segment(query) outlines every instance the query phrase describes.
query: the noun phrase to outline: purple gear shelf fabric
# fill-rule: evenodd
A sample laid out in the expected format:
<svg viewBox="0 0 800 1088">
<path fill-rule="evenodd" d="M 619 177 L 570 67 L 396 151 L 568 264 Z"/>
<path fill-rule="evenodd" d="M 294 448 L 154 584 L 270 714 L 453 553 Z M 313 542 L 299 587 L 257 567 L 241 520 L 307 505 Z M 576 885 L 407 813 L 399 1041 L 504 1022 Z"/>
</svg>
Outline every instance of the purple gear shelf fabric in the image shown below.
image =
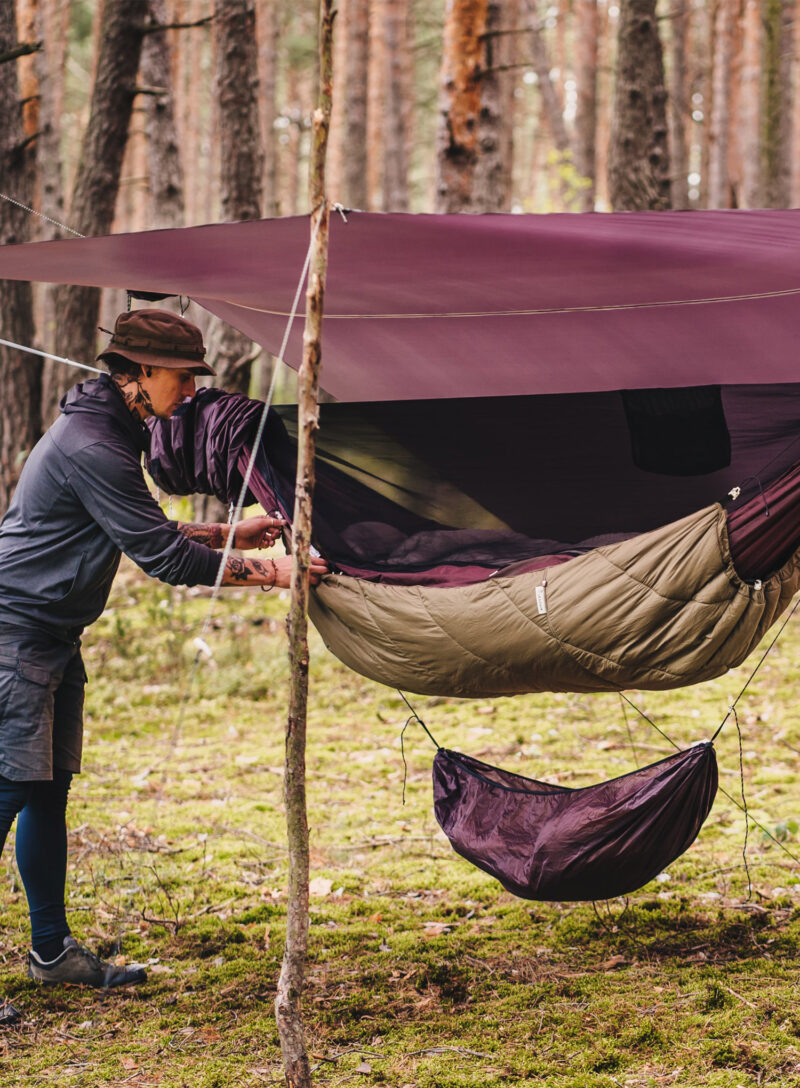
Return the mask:
<svg viewBox="0 0 800 1088">
<path fill-rule="evenodd" d="M 536 900 L 563 901 L 604 899 L 624 895 L 643 886 L 690 847 L 711 809 L 717 789 L 718 771 L 712 743 L 702 743 L 621 777 L 578 790 L 528 779 L 450 750 L 438 749 L 433 768 L 435 816 L 457 853 L 499 880 L 513 895 Z"/>
</svg>

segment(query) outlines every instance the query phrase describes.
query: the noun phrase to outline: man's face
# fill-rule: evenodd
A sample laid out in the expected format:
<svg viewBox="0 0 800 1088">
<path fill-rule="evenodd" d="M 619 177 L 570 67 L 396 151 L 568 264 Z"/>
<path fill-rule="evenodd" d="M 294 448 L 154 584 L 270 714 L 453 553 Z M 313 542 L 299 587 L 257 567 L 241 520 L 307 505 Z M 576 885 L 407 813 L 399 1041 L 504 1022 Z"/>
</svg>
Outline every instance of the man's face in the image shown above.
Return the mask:
<svg viewBox="0 0 800 1088">
<path fill-rule="evenodd" d="M 195 373 L 190 369 L 174 369 L 154 365 L 152 366 L 143 366 L 139 385 L 145 400 L 145 412 L 161 419 L 169 419 L 184 399 L 194 397 L 196 392 Z"/>
</svg>

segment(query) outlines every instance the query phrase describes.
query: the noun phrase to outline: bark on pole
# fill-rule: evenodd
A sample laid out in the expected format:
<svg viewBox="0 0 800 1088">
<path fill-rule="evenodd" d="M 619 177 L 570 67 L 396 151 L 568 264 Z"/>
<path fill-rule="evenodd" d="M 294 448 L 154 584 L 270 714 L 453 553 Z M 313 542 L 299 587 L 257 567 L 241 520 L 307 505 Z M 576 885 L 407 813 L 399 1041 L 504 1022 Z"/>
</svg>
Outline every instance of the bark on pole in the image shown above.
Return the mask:
<svg viewBox="0 0 800 1088">
<path fill-rule="evenodd" d="M 325 194 L 325 164 L 332 98 L 333 0 L 321 0 L 319 31 L 319 99 L 313 118 L 312 145 L 310 168 L 311 246 L 302 361 L 298 379 L 298 448 L 295 504 L 292 529 L 293 566 L 290 609 L 287 623 L 291 672 L 290 704 L 286 730 L 284 789 L 289 859 L 289 886 L 285 950 L 275 1003 L 275 1009 L 286 1083 L 289 1088 L 309 1088 L 311 1076 L 303 1029 L 301 1002 L 307 953 L 309 921 L 308 904 L 309 846 L 305 782 L 305 753 L 309 655 L 307 637 L 308 574 L 314 477 L 315 438 L 318 427 L 318 402 L 323 306 L 327 265 L 329 210 Z"/>
</svg>

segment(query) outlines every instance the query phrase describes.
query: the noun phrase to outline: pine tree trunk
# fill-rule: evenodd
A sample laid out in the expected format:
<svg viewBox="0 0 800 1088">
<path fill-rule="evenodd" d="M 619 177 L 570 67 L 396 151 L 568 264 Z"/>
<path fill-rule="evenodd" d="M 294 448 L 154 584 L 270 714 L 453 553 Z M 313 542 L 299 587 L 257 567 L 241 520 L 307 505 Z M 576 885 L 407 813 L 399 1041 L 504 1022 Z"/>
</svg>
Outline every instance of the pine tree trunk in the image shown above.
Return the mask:
<svg viewBox="0 0 800 1088">
<path fill-rule="evenodd" d="M 485 61 L 485 39 L 488 17 L 488 0 L 447 0 L 445 18 L 443 56 L 440 78 L 439 121 L 437 135 L 437 167 L 435 211 L 439 213 L 475 211 L 474 180 L 477 160 L 480 152 L 479 135 L 482 100 L 481 80 Z"/>
<path fill-rule="evenodd" d="M 173 228 L 184 224 L 184 186 L 175 116 L 171 53 L 168 32 L 155 30 L 145 35 L 141 60 L 141 80 L 144 86 L 164 93 L 146 95 L 145 114 L 148 179 L 148 225 L 150 229 Z M 148 0 L 151 26 L 165 25 L 168 21 L 165 0 Z M 188 29 L 181 33 L 193 33 Z"/>
<path fill-rule="evenodd" d="M 732 46 L 734 34 L 732 0 L 718 0 L 713 22 L 713 46 L 711 89 L 712 96 L 709 131 L 708 192 L 708 207 L 714 209 L 728 207 L 728 154 L 730 117 L 729 113 L 731 82 Z"/>
<path fill-rule="evenodd" d="M 346 138 L 345 134 L 346 112 L 348 22 L 351 11 L 350 0 L 340 0 L 337 8 L 336 21 L 336 32 L 334 38 L 332 109 L 328 140 L 328 146 L 326 166 L 326 188 L 331 201 L 347 205 L 345 174 Z"/>
<path fill-rule="evenodd" d="M 608 161 L 609 157 L 611 104 L 613 100 L 613 90 L 611 58 L 613 54 L 613 35 L 606 5 L 602 5 L 598 11 L 598 57 L 596 151 L 596 167 L 595 200 L 596 206 L 605 210 L 611 206 L 608 188 Z"/>
<path fill-rule="evenodd" d="M 793 43 L 793 54 L 795 58 L 795 86 L 792 98 L 792 139 L 791 143 L 792 177 L 791 207 L 800 207 L 800 0 L 794 0 Z"/>
<path fill-rule="evenodd" d="M 102 9 L 98 57 L 89 117 L 69 211 L 69 225 L 83 235 L 101 235 L 109 232 L 113 222 L 121 170 L 134 98 L 148 0 L 128 0 L 123 4 L 107 0 Z M 79 361 L 92 362 L 96 352 L 100 291 L 95 288 L 64 286 L 57 293 L 60 354 Z M 47 423 L 53 418 L 60 396 L 71 382 L 73 376 L 64 374 L 63 370 L 50 372 L 43 398 L 43 415 Z"/>
<path fill-rule="evenodd" d="M 283 183 L 283 196 L 281 202 L 282 212 L 286 215 L 298 214 L 299 208 L 299 181 L 302 138 L 302 122 L 303 110 L 300 75 L 295 65 L 290 65 L 287 74 L 287 87 L 286 91 L 287 109 L 290 119 L 282 173 Z"/>
<path fill-rule="evenodd" d="M 793 0 L 765 0 L 764 23 L 765 35 L 764 84 L 763 155 L 764 178 L 763 183 L 763 206 L 770 208 L 785 208 L 790 206 L 791 184 L 791 111 L 788 104 L 792 101 Z"/>
<path fill-rule="evenodd" d="M 384 68 L 385 82 L 383 100 L 385 113 L 384 136 L 383 203 L 384 210 L 394 212 L 407 212 L 409 205 L 408 179 L 409 125 L 409 102 L 410 84 L 408 68 L 409 49 L 408 30 L 409 0 L 383 0 L 383 34 L 386 64 Z"/>
<path fill-rule="evenodd" d="M 669 143 L 671 166 L 671 192 L 673 208 L 682 210 L 689 209 L 688 180 L 688 151 L 686 131 L 686 121 L 690 113 L 688 97 L 687 53 L 689 15 L 688 0 L 674 0 L 670 23 L 671 33 L 670 50 L 671 64 L 669 101 L 668 105 Z"/>
<path fill-rule="evenodd" d="M 762 26 L 759 0 L 745 0 L 742 17 L 741 82 L 741 101 L 736 122 L 741 141 L 742 179 L 739 205 L 744 208 L 758 208 L 761 203 L 761 148 L 760 135 L 761 113 L 761 50 Z"/>
<path fill-rule="evenodd" d="M 40 435 L 41 366 L 33 356 L 0 345 L 0 386 L 4 391 L 0 403 L 0 515 L 6 511 L 25 458 Z M 0 173 L 5 191 L 21 203 L 30 204 L 33 198 L 34 184 L 34 143 L 24 137 L 17 61 L 0 62 L 0 117 L 4 118 L 0 131 Z M 0 280 L 0 312 L 2 319 L 3 338 L 25 345 L 32 345 L 34 336 L 31 286 L 28 282 Z M 29 240 L 29 214 L 5 200 L 0 200 L 0 244 L 15 244 Z M 0 54 L 16 47 L 18 43 L 13 0 L 0 0 Z"/>
<path fill-rule="evenodd" d="M 565 86 L 566 76 L 569 64 L 568 59 L 569 20 L 572 6 L 571 0 L 557 0 L 555 20 L 555 47 L 554 51 L 555 69 L 553 81 L 560 105 L 563 113 L 565 103 Z"/>
<path fill-rule="evenodd" d="M 370 7 L 369 32 L 367 123 L 367 208 L 371 211 L 385 211 L 384 186 L 385 157 L 384 153 L 387 80 L 389 61 L 384 29 L 384 0 L 371 0 Z"/>
<path fill-rule="evenodd" d="M 315 440 L 318 427 L 318 401 L 323 307 L 327 265 L 328 233 L 328 205 L 325 194 L 325 162 L 332 90 L 332 54 L 333 0 L 322 0 L 320 30 L 320 79 L 319 104 L 314 113 L 310 187 L 312 247 L 306 303 L 306 318 L 303 342 L 303 357 L 298 379 L 298 451 L 295 506 L 292 525 L 293 566 L 290 610 L 287 623 L 291 672 L 290 704 L 286 732 L 284 791 L 290 871 L 285 948 L 275 1005 L 286 1084 L 291 1088 L 311 1088 L 311 1076 L 303 1029 L 301 1004 L 308 944 L 309 916 L 309 844 L 305 781 L 305 754 L 309 656 L 307 636 L 308 573 L 314 481 Z"/>
<path fill-rule="evenodd" d="M 562 156 L 566 156 L 572 149 L 564 118 L 562 105 L 558 90 L 551 77 L 552 68 L 536 0 L 525 0 L 527 21 L 530 32 L 529 40 L 531 61 L 536 77 L 545 120 L 556 151 Z"/>
<path fill-rule="evenodd" d="M 217 100 L 219 105 L 221 174 L 220 179 L 221 213 L 225 222 L 260 218 L 261 212 L 262 156 L 258 109 L 257 51 L 255 29 L 255 14 L 251 0 L 216 0 L 214 20 Z M 208 335 L 216 348 L 215 360 L 219 383 L 229 391 L 247 394 L 250 386 L 251 366 L 254 353 L 250 340 L 229 326 L 220 324 Z"/>
<path fill-rule="evenodd" d="M 344 112 L 344 203 L 351 208 L 367 209 L 367 186 L 366 173 L 367 151 L 367 97 L 368 75 L 369 0 L 348 0 L 345 33 L 345 89 Z"/>
<path fill-rule="evenodd" d="M 262 186 L 263 193 L 262 202 L 264 217 L 273 217 L 279 215 L 277 136 L 275 125 L 277 117 L 277 93 L 279 28 L 276 0 L 263 0 L 257 11 L 256 25 L 258 54 L 258 68 L 260 92 L 259 100 L 263 157 Z"/>
<path fill-rule="evenodd" d="M 473 183 L 472 210 L 483 212 L 508 212 L 511 206 L 511 189 L 513 144 L 511 135 L 513 121 L 506 92 L 510 74 L 504 70 L 510 40 L 502 31 L 512 29 L 507 18 L 508 0 L 488 0 L 487 6 L 482 73 L 480 80 L 480 107 L 478 127 L 478 150 Z"/>
<path fill-rule="evenodd" d="M 35 55 L 39 88 L 38 134 L 35 147 L 36 159 L 37 191 L 34 204 L 46 219 L 37 219 L 36 238 L 42 240 L 58 239 L 67 233 L 55 224 L 65 222 L 61 145 L 64 81 L 69 25 L 69 6 L 58 0 L 40 0 L 36 13 L 36 37 L 43 42 L 43 48 Z M 56 316 L 56 287 L 49 284 L 40 286 L 36 322 L 41 344 L 45 350 L 54 351 L 58 332 Z"/>
<path fill-rule="evenodd" d="M 610 197 L 614 210 L 664 210 L 670 208 L 670 173 L 667 143 L 666 94 L 662 52 L 654 0 L 621 0 L 618 39 L 617 77 L 609 161 Z"/>
<path fill-rule="evenodd" d="M 592 211 L 595 205 L 598 59 L 598 41 L 599 25 L 597 0 L 576 0 L 575 75 L 577 86 L 577 100 L 575 124 L 575 164 L 578 174 L 590 183 L 582 193 L 582 211 Z"/>
</svg>

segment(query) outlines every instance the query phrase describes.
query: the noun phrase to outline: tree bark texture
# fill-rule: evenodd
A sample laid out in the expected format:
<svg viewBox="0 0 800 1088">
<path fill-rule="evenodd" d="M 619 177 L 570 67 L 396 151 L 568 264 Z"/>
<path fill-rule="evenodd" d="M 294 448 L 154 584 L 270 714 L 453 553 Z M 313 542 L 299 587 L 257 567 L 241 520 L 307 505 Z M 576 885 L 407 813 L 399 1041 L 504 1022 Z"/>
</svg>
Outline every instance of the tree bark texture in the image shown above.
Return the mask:
<svg viewBox="0 0 800 1088">
<path fill-rule="evenodd" d="M 384 152 L 385 134 L 386 99 L 389 61 L 385 35 L 384 18 L 384 8 L 382 0 L 372 0 L 370 7 L 369 36 L 367 134 L 367 208 L 371 211 L 383 211 L 386 207 L 384 200 L 385 162 Z"/>
<path fill-rule="evenodd" d="M 791 144 L 792 174 L 791 207 L 800 207 L 800 201 L 800 0 L 794 0 L 793 43 L 793 54 L 795 58 L 795 92 L 792 99 L 792 140 Z"/>
<path fill-rule="evenodd" d="M 482 100 L 481 82 L 485 65 L 485 39 L 488 17 L 488 0 L 447 0 L 445 18 L 442 66 L 440 79 L 439 118 L 437 134 L 437 165 L 435 211 L 439 213 L 469 212 L 475 210 L 474 178 L 479 151 L 479 135 Z"/>
<path fill-rule="evenodd" d="M 382 12 L 382 25 L 385 54 L 383 103 L 384 107 L 383 210 L 393 212 L 407 212 L 409 208 L 408 177 L 410 133 L 409 100 L 412 92 L 409 69 L 409 0 L 384 0 L 378 7 Z"/>
<path fill-rule="evenodd" d="M 214 28 L 215 38 L 217 99 L 219 108 L 221 163 L 220 188 L 222 218 L 226 221 L 257 219 L 261 216 L 262 176 L 261 137 L 258 112 L 258 63 L 253 0 L 216 0 Z M 249 392 L 253 351 L 251 342 L 241 333 L 222 323 L 216 323 L 209 335 L 212 342 L 219 383 L 229 391 L 245 394 Z"/>
<path fill-rule="evenodd" d="M 610 139 L 610 125 L 611 103 L 613 99 L 613 83 L 611 58 L 614 51 L 613 35 L 606 5 L 602 5 L 598 11 L 598 67 L 597 92 L 596 160 L 595 204 L 606 211 L 610 206 L 610 199 L 608 191 L 608 159 Z"/>
<path fill-rule="evenodd" d="M 711 90 L 712 99 L 711 103 L 709 127 L 708 192 L 708 208 L 717 209 L 728 207 L 728 157 L 730 118 L 729 112 L 731 85 L 731 72 L 734 28 L 733 0 L 718 0 L 713 20 L 713 44 Z"/>
<path fill-rule="evenodd" d="M 276 129 L 279 26 L 277 0 L 262 0 L 256 12 L 257 47 L 258 51 L 259 105 L 263 159 L 262 176 L 262 214 L 268 218 L 279 215 L 277 135 Z"/>
<path fill-rule="evenodd" d="M 478 130 L 478 147 L 473 186 L 472 210 L 483 212 L 508 212 L 511 206 L 511 180 L 513 144 L 511 103 L 506 95 L 509 73 L 505 71 L 511 39 L 504 31 L 513 29 L 508 20 L 509 0 L 488 0 L 486 7 L 486 28 L 484 36 L 484 53 L 479 87 L 480 103 Z"/>
<path fill-rule="evenodd" d="M 792 118 L 789 104 L 792 100 L 793 0 L 765 0 L 764 19 L 765 46 L 764 51 L 764 113 L 762 139 L 763 161 L 763 206 L 770 208 L 785 208 L 790 206 L 791 190 L 791 162 Z"/>
<path fill-rule="evenodd" d="M 761 164 L 760 141 L 761 107 L 761 63 L 762 29 L 761 12 L 759 0 L 744 0 L 742 17 L 740 99 L 738 114 L 735 119 L 741 151 L 742 177 L 738 206 L 745 208 L 758 208 L 761 202 Z"/>
<path fill-rule="evenodd" d="M 305 756 L 309 650 L 307 637 L 308 573 L 314 481 L 315 442 L 319 416 L 318 403 L 323 308 L 327 265 L 329 213 L 325 190 L 325 162 L 331 109 L 333 0 L 322 0 L 320 7 L 320 63 L 319 102 L 313 117 L 313 142 L 310 169 L 310 192 L 312 237 L 302 361 L 298 379 L 298 451 L 295 504 L 292 527 L 293 570 L 288 628 L 291 681 L 289 712 L 287 721 L 284 790 L 290 870 L 285 951 L 276 996 L 275 1008 L 286 1082 L 289 1088 L 310 1088 L 311 1076 L 303 1029 L 301 1004 L 308 944 L 309 915 L 308 908 L 309 844 L 305 781 Z"/>
<path fill-rule="evenodd" d="M 531 61 L 536 76 L 542 107 L 542 112 L 556 150 L 562 157 L 571 151 L 571 143 L 564 120 L 562 103 L 557 89 L 551 77 L 551 65 L 537 4 L 537 0 L 525 0 L 527 21 L 530 32 L 529 39 Z"/>
<path fill-rule="evenodd" d="M 140 76 L 144 87 L 164 92 L 147 94 L 144 104 L 148 178 L 148 229 L 177 228 L 184 223 L 184 186 L 175 115 L 171 51 L 168 31 L 161 30 L 146 33 L 143 44 Z M 164 25 L 169 21 L 165 0 L 148 0 L 150 27 Z"/>
<path fill-rule="evenodd" d="M 671 62 L 668 109 L 669 135 L 669 149 L 671 165 L 671 195 L 673 208 L 681 210 L 689 209 L 688 182 L 688 150 L 686 130 L 686 122 L 690 112 L 688 86 L 687 54 L 689 15 L 688 0 L 675 0 L 672 10 L 670 22 L 671 35 L 670 44 L 670 56 Z"/>
<path fill-rule="evenodd" d="M 595 203 L 597 112 L 598 50 L 599 23 L 597 0 L 576 0 L 575 13 L 575 76 L 577 87 L 577 98 L 575 124 L 575 166 L 578 174 L 590 183 L 582 192 L 582 211 L 593 211 Z"/>
<path fill-rule="evenodd" d="M 258 74 L 254 8 L 251 0 L 216 0 L 214 26 L 215 38 L 217 99 L 220 109 L 220 150 L 222 166 L 221 210 L 224 221 L 258 219 L 261 213 L 261 188 L 262 156 L 258 114 Z"/>
<path fill-rule="evenodd" d="M 369 0 L 347 0 L 344 50 L 345 66 L 344 80 L 338 84 L 344 86 L 343 164 L 344 202 L 347 206 L 359 209 L 367 209 L 367 186 L 366 171 L 367 149 L 367 98 L 368 76 Z"/>
<path fill-rule="evenodd" d="M 0 401 L 0 515 L 7 509 L 26 456 L 41 433 L 40 420 L 41 365 L 34 357 L 0 345 L 0 386 L 4 393 Z M 34 144 L 24 138 L 17 61 L 0 63 L 0 115 L 4 120 L 0 133 L 0 175 L 4 191 L 22 203 L 30 204 L 33 197 L 34 163 Z M 2 317 L 3 338 L 31 346 L 34 337 L 32 291 L 30 283 L 0 279 L 0 313 Z M 30 216 L 22 208 L 0 199 L 0 244 L 14 244 L 28 241 Z M 17 44 L 14 0 L 0 0 L 0 54 L 12 50 Z"/>
<path fill-rule="evenodd" d="M 61 142 L 64 95 L 64 79 L 69 28 L 69 6 L 58 0 L 39 0 L 36 11 L 36 37 L 43 42 L 43 47 L 35 56 L 39 92 L 38 131 L 36 142 L 36 191 L 33 205 L 50 220 L 37 219 L 36 238 L 40 240 L 58 239 L 66 234 L 57 224 L 64 222 L 64 185 L 62 167 Z M 46 351 L 54 351 L 58 332 L 56 313 L 56 287 L 50 284 L 43 284 L 35 291 L 36 321 L 40 342 Z"/>
<path fill-rule="evenodd" d="M 69 227 L 84 235 L 103 235 L 111 230 L 132 109 L 148 0 L 127 0 L 123 3 L 106 0 L 102 10 L 99 35 L 99 48 L 88 123 L 84 138 L 69 213 Z M 100 293 L 98 289 L 70 285 L 59 288 L 57 295 L 60 354 L 78 361 L 93 361 L 96 350 Z M 43 414 L 47 423 L 55 416 L 58 400 L 73 379 L 61 369 L 46 371 L 46 389 L 43 395 Z"/>
<path fill-rule="evenodd" d="M 670 174 L 667 142 L 666 95 L 662 49 L 658 28 L 655 0 L 621 0 L 619 21 L 617 75 L 609 163 L 609 186 L 612 205 L 615 210 L 664 210 L 670 208 Z"/>
</svg>

